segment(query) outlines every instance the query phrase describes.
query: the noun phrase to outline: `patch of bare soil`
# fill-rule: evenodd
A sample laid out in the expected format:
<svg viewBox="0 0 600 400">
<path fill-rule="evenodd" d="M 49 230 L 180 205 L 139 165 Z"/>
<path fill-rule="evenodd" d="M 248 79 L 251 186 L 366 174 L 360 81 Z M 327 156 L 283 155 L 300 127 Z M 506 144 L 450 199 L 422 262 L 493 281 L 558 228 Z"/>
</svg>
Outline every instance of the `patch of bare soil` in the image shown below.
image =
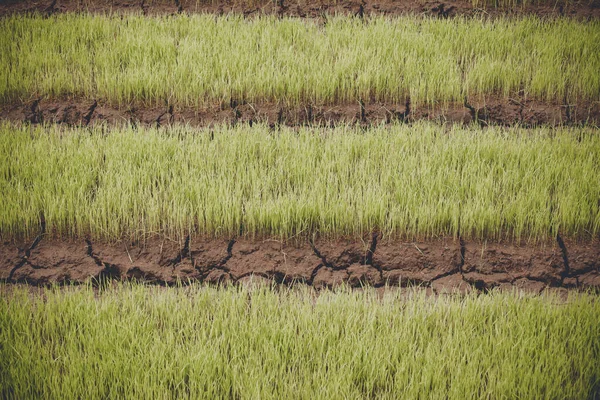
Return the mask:
<svg viewBox="0 0 600 400">
<path fill-rule="evenodd" d="M 446 291 L 488 291 L 494 288 L 509 289 L 515 288 L 538 292 L 548 287 L 574 289 L 600 289 L 600 243 L 593 241 L 583 243 L 565 242 L 559 237 L 555 243 L 528 246 L 508 243 L 468 242 L 461 240 L 443 239 L 414 242 L 381 239 L 377 234 L 358 240 L 322 240 L 288 243 L 275 240 L 253 240 L 238 238 L 227 240 L 187 238 L 179 242 L 157 237 L 140 242 L 122 241 L 110 244 L 85 240 L 36 239 L 33 243 L 0 242 L 0 279 L 5 282 L 41 286 L 52 284 L 95 282 L 103 280 L 133 280 L 165 285 L 195 281 L 210 283 L 241 283 L 251 279 L 260 279 L 288 285 L 305 284 L 319 289 L 332 287 L 344 283 L 352 287 L 417 286 L 439 293 Z"/>
<path fill-rule="evenodd" d="M 473 7 L 472 2 L 467 0 L 436 1 L 426 0 L 345 0 L 341 1 L 323 0 L 263 0 L 219 1 L 173 0 L 28 0 L 6 0 L 0 3 L 0 14 L 37 12 L 48 15 L 67 12 L 117 13 L 139 13 L 145 15 L 164 15 L 186 13 L 212 13 L 218 15 L 234 13 L 250 17 L 261 15 L 273 15 L 306 18 L 325 18 L 329 15 L 339 14 L 366 17 L 370 15 L 393 15 L 416 14 L 444 18 L 459 16 L 480 16 L 492 17 L 505 16 L 534 15 L 545 17 L 567 16 L 580 19 L 600 18 L 600 0 L 564 1 L 560 0 L 548 5 L 532 4 L 511 9 L 490 7 Z"/>
<path fill-rule="evenodd" d="M 309 104 L 294 106 L 271 103 L 232 103 L 195 108 L 171 106 L 157 107 L 132 106 L 116 107 L 96 100 L 76 99 L 51 100 L 43 99 L 0 105 L 0 118 L 14 122 L 66 124 L 72 126 L 85 126 L 99 124 L 120 125 L 127 124 L 158 127 L 175 124 L 186 124 L 197 127 L 212 126 L 218 124 L 265 123 L 273 127 L 281 125 L 294 126 L 310 125 L 330 127 L 339 124 L 357 124 L 365 126 L 424 120 L 447 123 L 469 124 L 476 122 L 482 126 L 495 125 L 513 126 L 518 125 L 523 127 L 575 125 L 600 126 L 600 102 L 580 102 L 576 104 L 565 104 L 539 101 L 528 99 L 508 99 L 497 97 L 489 97 L 484 101 L 474 101 L 436 107 L 413 107 L 408 98 L 403 104 L 385 103 L 363 103 L 332 105 L 317 105 Z"/>
</svg>

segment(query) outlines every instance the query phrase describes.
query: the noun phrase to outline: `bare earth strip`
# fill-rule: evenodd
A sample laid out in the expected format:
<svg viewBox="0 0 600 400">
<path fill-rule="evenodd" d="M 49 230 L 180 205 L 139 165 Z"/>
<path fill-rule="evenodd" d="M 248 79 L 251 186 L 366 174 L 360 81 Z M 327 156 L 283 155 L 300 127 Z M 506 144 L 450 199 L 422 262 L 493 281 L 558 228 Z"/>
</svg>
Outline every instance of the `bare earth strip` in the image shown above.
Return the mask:
<svg viewBox="0 0 600 400">
<path fill-rule="evenodd" d="M 413 0 L 394 1 L 390 0 L 367 1 L 361 0 L 330 1 L 326 0 L 231 1 L 161 0 L 102 0 L 98 1 L 80 0 L 54 0 L 26 1 L 8 0 L 0 4 L 0 14 L 39 12 L 49 15 L 66 12 L 118 13 L 137 13 L 145 15 L 165 15 L 183 13 L 213 13 L 219 15 L 231 13 L 242 14 L 249 17 L 260 15 L 274 15 L 307 18 L 322 18 L 334 14 L 362 16 L 375 15 L 398 15 L 415 14 L 443 18 L 462 16 L 470 17 L 475 16 L 497 17 L 502 16 L 536 15 L 543 17 L 558 17 L 567 16 L 579 19 L 600 18 L 600 0 L 578 1 L 561 1 L 523 5 L 507 8 L 477 5 L 473 3 L 485 3 L 460 0 L 449 1 Z"/>
<path fill-rule="evenodd" d="M 4 241 L 0 246 L 0 279 L 5 282 L 40 285 L 72 283 L 76 284 L 104 279 L 127 280 L 133 279 L 164 285 L 195 281 L 211 283 L 242 282 L 249 279 L 263 279 L 283 284 L 307 284 L 319 289 L 332 287 L 344 283 L 352 287 L 371 286 L 422 286 L 430 288 L 434 293 L 457 290 L 463 291 L 517 288 L 537 292 L 549 287 L 600 289 L 600 245 L 595 241 L 583 243 L 564 241 L 559 236 L 555 243 L 531 246 L 501 243 L 467 242 L 450 238 L 417 242 L 408 242 L 381 240 L 376 233 L 364 240 L 322 240 L 288 243 L 276 240 L 254 240 L 241 238 L 223 239 L 186 238 L 181 242 L 158 237 L 141 242 L 94 243 L 89 240 L 62 240 L 38 238 L 32 243 Z"/>
<path fill-rule="evenodd" d="M 402 104 L 386 103 L 365 103 L 330 105 L 305 104 L 297 106 L 274 103 L 216 104 L 209 107 L 152 107 L 137 105 L 118 107 L 109 105 L 103 102 L 89 99 L 73 99 L 51 100 L 42 98 L 0 105 L 0 118 L 12 122 L 64 124 L 74 126 L 84 126 L 105 123 L 111 125 L 133 124 L 150 127 L 177 124 L 187 124 L 197 127 L 211 126 L 216 124 L 261 123 L 276 125 L 298 126 L 303 125 L 330 126 L 342 124 L 376 125 L 398 121 L 408 122 L 427 120 L 443 123 L 469 124 L 475 122 L 482 126 L 495 125 L 527 127 L 577 125 L 600 126 L 600 102 L 583 101 L 577 104 L 566 104 L 519 98 L 506 99 L 492 96 L 484 101 L 466 101 L 462 104 L 454 104 L 448 107 L 412 107 L 409 100 Z"/>
</svg>

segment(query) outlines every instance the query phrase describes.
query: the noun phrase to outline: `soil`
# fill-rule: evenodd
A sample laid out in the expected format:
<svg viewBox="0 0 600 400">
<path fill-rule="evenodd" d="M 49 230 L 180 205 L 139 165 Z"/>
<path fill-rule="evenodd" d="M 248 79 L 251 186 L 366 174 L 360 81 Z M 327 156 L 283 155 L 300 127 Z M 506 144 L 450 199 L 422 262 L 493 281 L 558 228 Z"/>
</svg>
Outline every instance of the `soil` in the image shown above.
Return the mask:
<svg viewBox="0 0 600 400">
<path fill-rule="evenodd" d="M 538 126 L 581 125 L 600 126 L 600 102 L 583 102 L 566 105 L 556 102 L 545 102 L 528 99 L 507 99 L 499 97 L 489 97 L 484 101 L 473 101 L 469 104 L 455 104 L 445 107 L 428 108 L 424 107 L 416 108 L 408 102 L 401 104 L 386 103 L 323 105 L 312 105 L 288 106 L 275 103 L 217 104 L 200 108 L 170 106 L 166 107 L 147 107 L 134 105 L 118 107 L 100 101 L 85 99 L 69 99 L 55 100 L 39 99 L 0 105 L 0 118 L 15 122 L 64 124 L 74 126 L 85 126 L 105 123 L 111 125 L 130 124 L 148 126 L 162 126 L 174 124 L 186 124 L 196 127 L 204 127 L 222 123 L 234 125 L 238 123 L 265 123 L 273 127 L 279 125 L 298 126 L 302 125 L 333 126 L 339 124 L 379 125 L 398 121 L 407 122 L 426 120 L 442 123 L 470 124 L 475 122 L 483 126 L 496 125 L 531 127 Z"/>
<path fill-rule="evenodd" d="M 392 15 L 415 14 L 444 18 L 460 16 L 481 16 L 488 17 L 530 15 L 537 15 L 543 17 L 554 17 L 565 16 L 581 19 L 594 19 L 600 17 L 600 0 L 564 1 L 559 0 L 548 5 L 534 5 L 520 6 L 512 10 L 492 7 L 481 8 L 473 6 L 470 0 L 432 1 L 428 0 L 345 0 L 341 1 L 323 0 L 281 0 L 217 1 L 174 0 L 33 0 L 5 0 L 0 5 L 0 14 L 38 12 L 48 15 L 65 12 L 120 13 L 139 13 L 145 15 L 165 15 L 183 13 L 205 13 L 222 14 L 235 13 L 250 17 L 267 14 L 305 18 L 325 18 L 329 15 L 339 14 L 366 17 L 370 15 Z"/>
<path fill-rule="evenodd" d="M 518 289 L 539 292 L 546 288 L 587 289 L 600 290 L 600 241 L 581 243 L 571 241 L 522 246 L 509 243 L 466 242 L 449 238 L 414 242 L 394 240 L 379 240 L 377 235 L 357 240 L 320 240 L 289 243 L 276 240 L 254 240 L 239 238 L 229 240 L 190 238 L 177 242 L 164 238 L 155 237 L 141 242 L 122 241 L 113 243 L 43 238 L 32 243 L 4 241 L 0 245 L 0 280 L 11 283 L 25 283 L 36 286 L 55 284 L 76 284 L 105 280 L 134 280 L 163 285 L 191 282 L 220 283 L 240 283 L 255 278 L 286 285 L 310 285 L 317 289 L 330 288 L 343 283 L 352 287 L 415 286 L 427 288 L 435 293 L 455 291 L 488 291 L 492 289 Z"/>
</svg>

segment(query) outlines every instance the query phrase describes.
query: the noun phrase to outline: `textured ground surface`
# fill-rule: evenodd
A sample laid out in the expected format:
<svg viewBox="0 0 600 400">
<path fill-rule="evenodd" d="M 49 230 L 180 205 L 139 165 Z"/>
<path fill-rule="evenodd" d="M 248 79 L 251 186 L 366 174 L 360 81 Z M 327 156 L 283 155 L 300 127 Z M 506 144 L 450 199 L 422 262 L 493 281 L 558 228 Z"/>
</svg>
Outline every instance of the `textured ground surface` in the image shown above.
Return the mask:
<svg viewBox="0 0 600 400">
<path fill-rule="evenodd" d="M 239 282 L 252 276 L 287 284 L 295 283 L 312 285 L 316 288 L 332 287 L 344 282 L 353 287 L 369 284 L 378 287 L 386 285 L 397 286 L 419 285 L 429 287 L 435 292 L 458 289 L 463 291 L 518 287 L 530 291 L 540 291 L 547 287 L 582 288 L 600 289 L 600 245 L 596 242 L 586 244 L 566 242 L 561 239 L 551 244 L 520 246 L 512 244 L 465 242 L 461 240 L 443 239 L 421 242 L 409 242 L 378 240 L 378 235 L 363 240 L 309 241 L 289 244 L 274 240 L 252 240 L 244 239 L 216 240 L 186 239 L 181 243 L 159 238 L 150 239 L 144 242 L 94 243 L 88 240 L 70 241 L 37 238 L 33 243 L 14 243 L 7 240 L 0 245 L 0 277 L 3 281 L 45 285 L 53 283 L 82 283 L 91 279 L 133 279 L 166 285 L 189 280 L 213 283 L 224 282 Z"/>
<path fill-rule="evenodd" d="M 262 122 L 270 124 L 295 126 L 308 124 L 323 126 L 332 126 L 336 124 L 348 124 L 377 125 L 398 120 L 408 122 L 420 120 L 428 120 L 444 123 L 468 124 L 475 121 L 481 125 L 518 125 L 524 127 L 540 126 L 579 125 L 600 126 L 600 102 L 582 102 L 578 104 L 562 104 L 523 99 L 506 99 L 490 97 L 485 102 L 476 102 L 433 108 L 413 108 L 408 101 L 403 104 L 387 104 L 377 103 L 367 104 L 317 105 L 287 106 L 274 103 L 218 105 L 196 108 L 126 106 L 114 107 L 99 101 L 83 99 L 48 100 L 39 98 L 0 106 L 0 118 L 15 122 L 38 123 L 53 123 L 82 126 L 104 123 L 115 125 L 126 123 L 150 126 L 160 126 L 180 123 L 198 127 L 224 123 L 247 123 Z"/>
</svg>

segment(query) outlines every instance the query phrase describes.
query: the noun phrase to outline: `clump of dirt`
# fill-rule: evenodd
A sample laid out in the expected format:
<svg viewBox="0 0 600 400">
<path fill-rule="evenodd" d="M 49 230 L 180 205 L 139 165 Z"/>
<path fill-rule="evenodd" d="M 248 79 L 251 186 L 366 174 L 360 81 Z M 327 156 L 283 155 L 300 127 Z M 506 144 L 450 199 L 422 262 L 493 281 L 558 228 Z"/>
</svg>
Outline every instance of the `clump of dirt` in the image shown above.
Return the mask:
<svg viewBox="0 0 600 400">
<path fill-rule="evenodd" d="M 559 1 L 547 4 L 530 4 L 513 8 L 489 7 L 474 7 L 470 0 L 454 0 L 447 2 L 424 0 L 379 0 L 375 1 L 363 0 L 345 0 L 341 1 L 321 0 L 259 0 L 207 1 L 185 0 L 47 0 L 34 1 L 7 0 L 0 4 L 0 14 L 38 12 L 47 15 L 68 12 L 114 13 L 139 13 L 145 15 L 172 15 L 184 13 L 210 13 L 218 15 L 234 13 L 250 17 L 261 15 L 276 15 L 282 17 L 315 18 L 325 18 L 330 15 L 351 15 L 366 19 L 371 15 L 395 15 L 415 14 L 441 18 L 482 16 L 487 17 L 534 15 L 545 17 L 554 17 L 567 16 L 580 19 L 596 18 L 600 17 L 600 4 L 599 0 L 587 1 Z"/>
<path fill-rule="evenodd" d="M 264 123 L 274 127 L 282 125 L 291 126 L 311 125 L 329 127 L 340 124 L 356 124 L 364 126 L 387 124 L 400 122 L 407 123 L 423 120 L 445 123 L 466 124 L 477 123 L 483 126 L 509 126 L 518 125 L 523 127 L 584 125 L 600 126 L 600 102 L 582 102 L 566 106 L 558 102 L 545 102 L 528 99 L 517 100 L 498 97 L 488 97 L 484 102 L 458 103 L 447 106 L 429 107 L 411 107 L 409 100 L 403 104 L 385 103 L 365 103 L 330 105 L 317 105 L 309 104 L 293 106 L 270 103 L 237 104 L 233 107 L 216 104 L 199 108 L 170 106 L 166 107 L 146 107 L 138 106 L 116 107 L 100 101 L 80 99 L 48 100 L 44 99 L 0 105 L 0 119 L 34 124 L 43 123 L 65 124 L 71 126 L 85 126 L 101 124 L 118 125 L 127 124 L 159 127 L 185 123 L 197 127 L 205 127 L 220 124 L 244 124 Z"/>
<path fill-rule="evenodd" d="M 370 237 L 357 240 L 320 240 L 289 243 L 275 240 L 252 240 L 244 238 L 219 239 L 185 238 L 179 242 L 157 237 L 138 242 L 122 241 L 115 243 L 94 242 L 87 240 L 42 239 L 33 248 L 30 244 L 5 241 L 0 244 L 0 279 L 6 282 L 42 286 L 54 283 L 82 283 L 90 280 L 97 282 L 105 279 L 120 280 L 135 280 L 164 285 L 170 285 L 192 281 L 212 283 L 239 283 L 256 278 L 287 285 L 306 284 L 318 289 L 329 288 L 344 283 L 352 287 L 417 286 L 428 288 L 437 294 L 446 291 L 488 291 L 495 288 L 508 289 L 517 288 L 536 292 L 548 287 L 575 289 L 580 288 L 600 289 L 600 245 L 597 241 L 585 242 L 550 243 L 529 246 L 509 243 L 466 242 L 449 238 L 415 242 L 392 240 L 381 241 L 376 233 Z"/>
<path fill-rule="evenodd" d="M 437 241 L 404 243 L 389 242 L 380 244 L 374 256 L 374 262 L 382 269 L 384 278 L 390 283 L 402 286 L 416 285 L 429 285 L 436 280 L 460 273 L 461 254 L 459 241 L 446 239 Z"/>
<path fill-rule="evenodd" d="M 565 267 L 561 254 L 561 250 L 557 244 L 531 247 L 527 246 L 523 247 L 514 245 L 495 243 L 467 243 L 465 247 L 465 260 L 462 270 L 464 279 L 477 287 L 486 288 L 499 285 L 508 284 L 513 285 L 523 279 L 535 282 L 539 282 L 553 286 L 562 286 Z"/>
</svg>

